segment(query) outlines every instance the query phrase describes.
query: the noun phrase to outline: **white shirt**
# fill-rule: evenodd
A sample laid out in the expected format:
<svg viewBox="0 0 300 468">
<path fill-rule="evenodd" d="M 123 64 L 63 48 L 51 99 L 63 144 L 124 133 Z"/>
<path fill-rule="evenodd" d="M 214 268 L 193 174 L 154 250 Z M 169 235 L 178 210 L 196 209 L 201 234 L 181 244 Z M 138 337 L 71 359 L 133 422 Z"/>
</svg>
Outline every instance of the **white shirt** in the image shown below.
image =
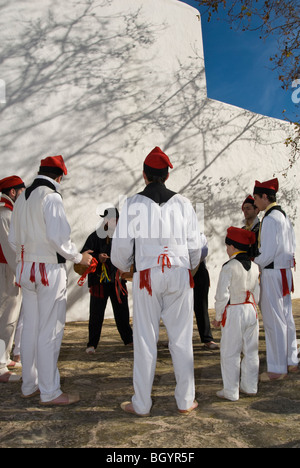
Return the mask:
<svg viewBox="0 0 300 468">
<path fill-rule="evenodd" d="M 164 204 L 160 205 L 147 197 L 137 194 L 127 200 L 121 212 L 112 243 L 111 259 L 113 264 L 122 271 L 130 271 L 131 264 L 135 261 L 136 270 L 141 271 L 161 265 L 166 255 L 172 266 L 178 266 L 189 269 L 193 269 L 197 267 L 201 259 L 202 242 L 198 228 L 198 221 L 194 210 L 189 200 L 177 193 Z"/>
<path fill-rule="evenodd" d="M 264 217 L 261 228 L 261 244 L 259 248 L 260 255 L 254 259 L 255 263 L 262 269 L 274 262 L 274 269 L 288 269 L 294 267 L 294 256 L 296 248 L 294 231 L 289 218 L 279 211 L 277 210 L 272 210 L 268 215 Z"/>
<path fill-rule="evenodd" d="M 15 273 L 16 271 L 16 255 L 14 250 L 9 243 L 8 238 L 9 231 L 11 222 L 12 212 L 11 210 L 5 207 L 0 206 L 0 243 L 5 258 L 11 270 Z M 11 204 L 14 205 L 14 203 L 9 197 L 2 193 L 1 198 L 7 198 Z"/>
<path fill-rule="evenodd" d="M 258 279 L 259 273 L 257 266 L 252 263 L 249 271 L 246 270 L 240 262 L 236 259 L 234 254 L 230 259 L 222 268 L 219 277 L 215 299 L 216 321 L 222 321 L 222 316 L 230 300 L 230 305 L 237 304 L 242 304 L 246 301 L 247 291 L 253 294 L 254 299 L 257 305 L 259 300 L 260 288 Z M 252 302 L 253 298 L 250 298 L 250 302 Z"/>
<path fill-rule="evenodd" d="M 39 226 L 35 229 L 40 229 L 40 235 L 44 234 L 46 237 L 45 242 L 49 243 L 49 246 L 54 252 L 59 254 L 66 259 L 76 263 L 80 263 L 82 256 L 70 239 L 71 231 L 70 226 L 67 220 L 61 196 L 55 192 L 51 191 L 42 198 L 36 201 L 42 206 L 43 221 L 38 221 Z M 21 255 L 21 245 L 25 244 L 25 261 L 38 261 L 48 263 L 55 263 L 54 261 L 50 261 L 43 257 L 44 252 L 38 250 L 38 243 L 31 248 L 34 252 L 35 257 L 31 257 L 32 252 L 26 254 L 26 242 L 34 240 L 34 235 L 38 234 L 31 232 L 29 236 L 23 228 L 24 224 L 30 230 L 30 221 L 29 216 L 34 216 L 33 209 L 29 210 L 24 214 L 24 206 L 26 206 L 25 195 L 24 191 L 19 197 L 15 204 L 9 236 L 9 242 L 15 248 L 17 255 L 17 260 L 20 261 Z M 60 186 L 57 182 L 52 179 L 45 176 L 37 176 L 37 178 L 45 179 L 51 182 L 58 191 Z M 28 200 L 33 196 L 34 192 L 39 192 L 39 187 L 33 191 Z M 33 197 L 31 201 L 33 203 Z M 37 217 L 38 213 L 36 209 Z"/>
</svg>

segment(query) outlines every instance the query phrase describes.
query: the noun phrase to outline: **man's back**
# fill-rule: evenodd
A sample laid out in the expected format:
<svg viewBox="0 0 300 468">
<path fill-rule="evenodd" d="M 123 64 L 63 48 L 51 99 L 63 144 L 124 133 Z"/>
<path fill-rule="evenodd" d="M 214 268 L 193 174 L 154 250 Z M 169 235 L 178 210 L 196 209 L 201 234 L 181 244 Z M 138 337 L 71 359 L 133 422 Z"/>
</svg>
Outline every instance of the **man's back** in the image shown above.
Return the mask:
<svg viewBox="0 0 300 468">
<path fill-rule="evenodd" d="M 200 239 L 196 215 L 189 200 L 178 194 L 174 194 L 168 201 L 160 205 L 152 199 L 142 194 L 138 194 L 128 199 L 121 213 L 114 238 L 112 250 L 113 261 L 120 269 L 129 267 L 125 259 L 134 255 L 136 271 L 140 271 L 158 266 L 163 260 L 163 256 L 168 256 L 171 265 L 183 267 L 189 269 L 194 268 L 199 264 L 201 252 Z"/>
</svg>

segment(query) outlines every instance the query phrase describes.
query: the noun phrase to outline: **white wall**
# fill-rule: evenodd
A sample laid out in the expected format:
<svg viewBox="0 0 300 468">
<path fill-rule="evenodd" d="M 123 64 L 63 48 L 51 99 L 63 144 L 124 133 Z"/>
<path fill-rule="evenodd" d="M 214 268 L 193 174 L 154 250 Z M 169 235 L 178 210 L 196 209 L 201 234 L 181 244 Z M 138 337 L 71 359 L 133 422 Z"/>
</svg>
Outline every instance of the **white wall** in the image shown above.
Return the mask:
<svg viewBox="0 0 300 468">
<path fill-rule="evenodd" d="M 298 203 L 299 187 L 298 164 L 285 178 L 281 175 L 288 165 L 289 151 L 283 143 L 291 127 L 284 122 L 259 115 L 207 98 L 201 27 L 198 11 L 177 0 L 69 0 L 63 1 L 16 0 L 1 6 L 0 25 L 0 78 L 6 82 L 6 104 L 0 104 L 0 150 L 2 165 L 1 178 L 16 173 L 29 184 L 37 171 L 40 159 L 48 155 L 63 154 L 70 172 L 61 189 L 75 241 L 79 249 L 98 223 L 97 207 L 108 202 L 118 205 L 119 197 L 133 194 L 144 187 L 141 176 L 143 160 L 154 146 L 160 146 L 169 156 L 174 165 L 168 184 L 169 188 L 181 192 L 195 203 L 204 203 L 205 221 L 204 225 L 210 248 L 208 263 L 211 279 L 210 305 L 212 306 L 219 270 L 226 257 L 223 243 L 228 225 L 242 225 L 241 205 L 247 194 L 252 192 L 255 179 L 264 180 L 277 176 L 280 182 L 280 201 L 292 219 L 299 237 Z M 70 268 L 68 320 L 86 319 L 88 315 L 88 293 L 86 287 L 79 288 L 76 283 L 78 278 L 72 271 L 72 264 Z M 298 272 L 295 277 L 296 297 L 300 295 Z"/>
</svg>

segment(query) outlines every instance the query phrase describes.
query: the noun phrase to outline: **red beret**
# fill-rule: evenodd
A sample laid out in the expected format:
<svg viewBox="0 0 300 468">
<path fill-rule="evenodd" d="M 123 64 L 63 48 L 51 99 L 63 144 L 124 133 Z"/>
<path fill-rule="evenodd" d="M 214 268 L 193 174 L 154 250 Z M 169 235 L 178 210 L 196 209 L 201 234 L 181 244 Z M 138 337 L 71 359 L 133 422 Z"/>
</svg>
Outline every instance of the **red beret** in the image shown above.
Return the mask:
<svg viewBox="0 0 300 468">
<path fill-rule="evenodd" d="M 20 177 L 14 175 L 0 180 L 0 192 L 4 191 L 2 190 L 7 190 L 13 188 L 21 188 L 25 187 L 25 185 L 23 181 Z"/>
<path fill-rule="evenodd" d="M 243 246 L 248 246 L 253 245 L 256 241 L 256 236 L 254 232 L 245 229 L 234 227 L 229 227 L 227 231 L 227 235 L 225 243 L 230 245 L 231 244 L 239 248 Z"/>
<path fill-rule="evenodd" d="M 168 156 L 158 147 L 155 147 L 147 156 L 144 162 L 144 169 L 146 173 L 150 173 L 154 175 L 167 175 L 169 166 L 172 170 L 173 167 Z"/>
<path fill-rule="evenodd" d="M 264 193 L 269 194 L 276 194 L 278 191 L 279 187 L 279 183 L 277 178 L 267 181 L 263 182 L 255 181 L 254 194 L 260 194 Z"/>
<path fill-rule="evenodd" d="M 67 174 L 67 169 L 64 162 L 63 157 L 60 155 L 57 156 L 53 156 L 47 157 L 41 161 L 40 167 L 41 169 L 42 167 L 45 172 L 45 168 L 49 173 L 51 170 L 55 173 L 56 173 L 58 169 L 59 173 L 61 170 L 66 176 Z"/>
<path fill-rule="evenodd" d="M 243 209 L 243 208 L 246 203 L 254 205 L 255 203 L 254 198 L 250 195 L 248 195 L 246 199 L 244 201 L 242 205 L 242 211 Z"/>
</svg>

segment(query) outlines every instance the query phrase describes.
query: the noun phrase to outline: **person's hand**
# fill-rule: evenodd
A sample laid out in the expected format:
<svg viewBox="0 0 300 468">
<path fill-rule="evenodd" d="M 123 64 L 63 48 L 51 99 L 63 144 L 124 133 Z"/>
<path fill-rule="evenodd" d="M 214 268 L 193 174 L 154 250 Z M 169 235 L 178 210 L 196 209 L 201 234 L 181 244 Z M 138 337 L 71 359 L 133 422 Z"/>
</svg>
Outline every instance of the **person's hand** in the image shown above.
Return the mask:
<svg viewBox="0 0 300 468">
<path fill-rule="evenodd" d="M 219 328 L 221 324 L 221 321 L 214 320 L 213 319 L 212 324 L 215 328 Z"/>
<path fill-rule="evenodd" d="M 90 254 L 94 252 L 91 250 L 89 250 L 82 253 L 82 259 L 80 263 L 82 265 L 89 267 L 91 264 L 93 258 Z"/>
<path fill-rule="evenodd" d="M 107 259 L 111 258 L 105 253 L 100 253 L 98 257 L 100 262 L 103 263 L 105 263 Z"/>
</svg>

